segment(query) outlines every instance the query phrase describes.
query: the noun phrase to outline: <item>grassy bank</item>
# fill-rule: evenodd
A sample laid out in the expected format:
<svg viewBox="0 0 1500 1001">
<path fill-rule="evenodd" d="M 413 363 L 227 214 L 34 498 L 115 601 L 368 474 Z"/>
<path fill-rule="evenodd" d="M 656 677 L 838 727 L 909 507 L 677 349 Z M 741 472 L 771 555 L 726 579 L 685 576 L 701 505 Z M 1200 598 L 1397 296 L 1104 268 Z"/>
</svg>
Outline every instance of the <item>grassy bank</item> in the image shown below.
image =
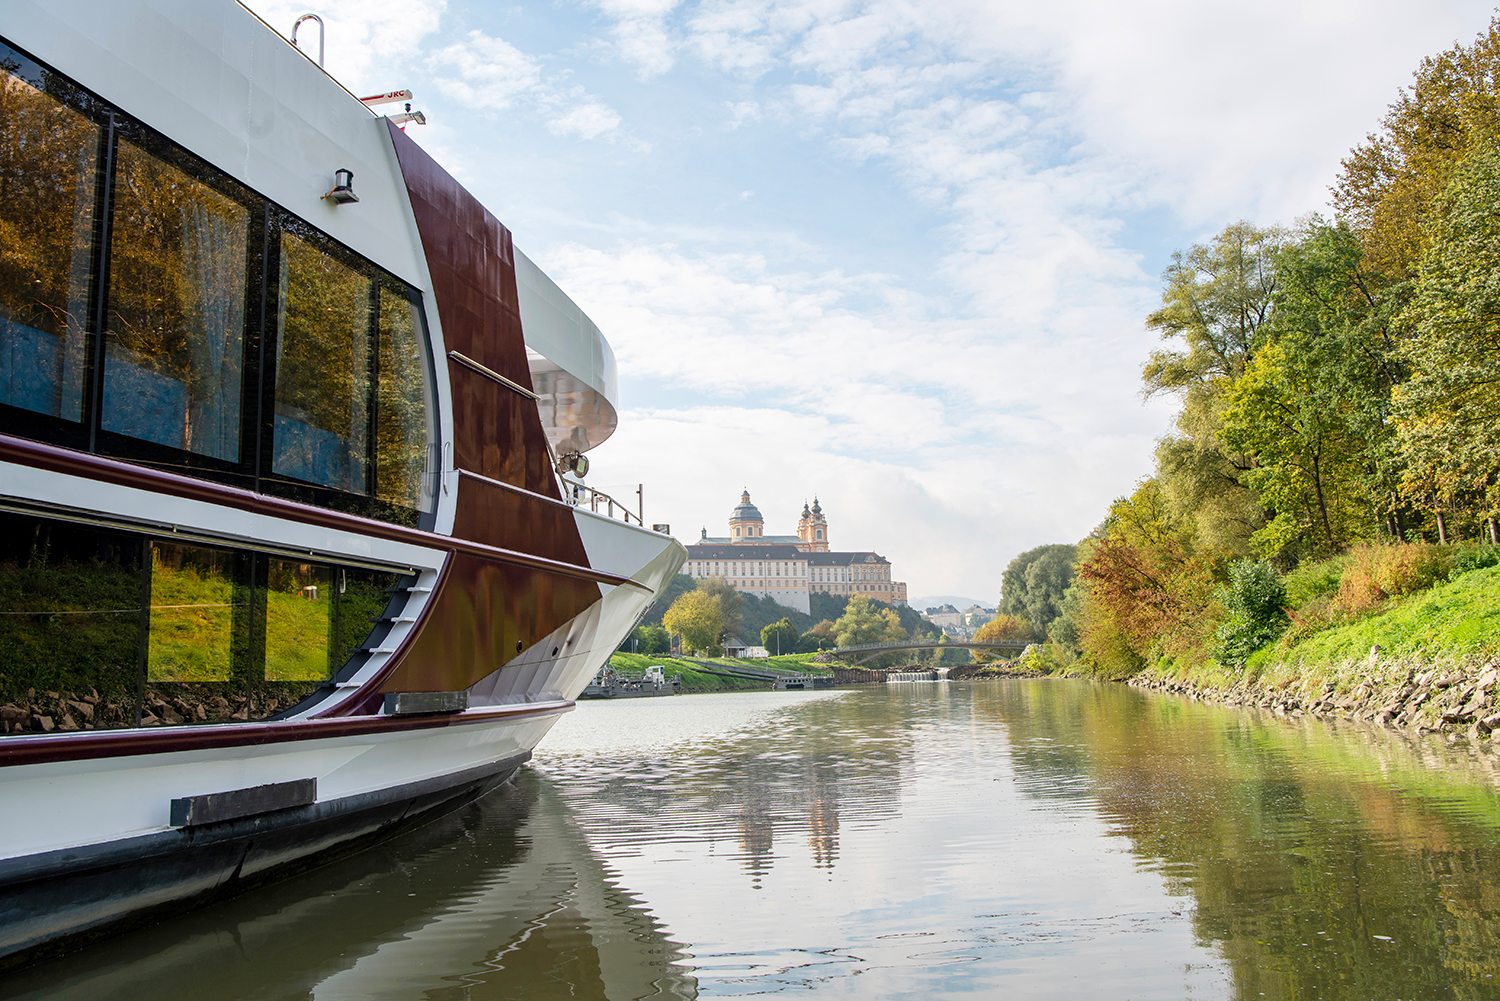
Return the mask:
<svg viewBox="0 0 1500 1001">
<path fill-rule="evenodd" d="M 768 686 L 767 682 L 756 680 L 724 677 L 700 671 L 691 663 L 659 655 L 644 655 L 617 653 L 610 658 L 610 664 L 616 671 L 629 675 L 640 675 L 651 665 L 662 665 L 668 678 L 680 677 L 683 691 L 689 693 L 748 690 L 765 690 Z"/>
<path fill-rule="evenodd" d="M 1335 715 L 1433 731 L 1461 731 L 1476 739 L 1488 739 L 1491 730 L 1500 729 L 1500 704 L 1495 697 L 1500 664 L 1500 566 L 1467 572 L 1429 589 L 1394 600 L 1374 614 L 1314 632 L 1293 642 L 1287 638 L 1256 651 L 1239 671 L 1212 663 L 1186 668 L 1166 663 L 1144 671 L 1131 682 L 1147 687 L 1178 691 L 1229 702 L 1258 705 L 1285 712 Z"/>
</svg>

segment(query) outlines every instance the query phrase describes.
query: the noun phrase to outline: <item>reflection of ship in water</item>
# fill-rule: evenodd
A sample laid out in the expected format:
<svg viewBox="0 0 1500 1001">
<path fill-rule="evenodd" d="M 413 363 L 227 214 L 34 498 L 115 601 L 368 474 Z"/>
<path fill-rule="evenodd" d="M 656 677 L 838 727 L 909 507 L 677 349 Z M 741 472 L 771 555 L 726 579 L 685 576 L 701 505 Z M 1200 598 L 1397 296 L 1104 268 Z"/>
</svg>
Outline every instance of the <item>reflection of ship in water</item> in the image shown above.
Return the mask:
<svg viewBox="0 0 1500 1001">
<path fill-rule="evenodd" d="M 1 998 L 85 999 L 148 996 L 154 1000 L 272 997 L 397 999 L 462 997 L 469 1001 L 536 998 L 672 999 L 697 997 L 696 979 L 681 965 L 685 958 L 642 902 L 617 886 L 589 846 L 564 801 L 529 769 L 523 769 L 514 784 L 459 813 L 318 871 L 110 941 L 90 951 L 14 974 L 0 990 Z"/>
</svg>

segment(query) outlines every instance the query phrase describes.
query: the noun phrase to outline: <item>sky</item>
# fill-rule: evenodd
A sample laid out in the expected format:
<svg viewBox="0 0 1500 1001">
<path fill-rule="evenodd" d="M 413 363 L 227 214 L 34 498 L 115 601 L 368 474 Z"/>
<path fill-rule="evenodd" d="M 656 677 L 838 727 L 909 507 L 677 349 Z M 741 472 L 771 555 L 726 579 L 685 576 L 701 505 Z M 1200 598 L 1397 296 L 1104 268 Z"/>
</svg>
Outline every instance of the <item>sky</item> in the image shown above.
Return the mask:
<svg viewBox="0 0 1500 1001">
<path fill-rule="evenodd" d="M 1486 4 L 1448 0 L 1269 0 L 1222 2 L 1059 0 L 1046 4 L 964 0 L 564 0 L 508 4 L 430 0 L 368 0 L 327 9 L 327 70 L 360 95 L 408 87 L 430 123 L 407 131 L 512 230 L 516 241 L 602 328 L 619 359 L 619 430 L 591 454 L 590 485 L 630 501 L 643 483 L 647 523 L 668 523 L 681 541 L 720 534 L 745 488 L 775 534 L 793 534 L 804 500 L 821 499 L 834 549 L 880 551 L 912 594 L 963 594 L 995 602 L 1004 565 L 1026 548 L 1081 539 L 1151 470 L 1154 443 L 1170 430 L 1174 402 L 1141 399 L 1139 369 L 1159 340 L 1142 322 L 1160 302 L 1160 276 L 1173 254 L 1239 220 L 1282 225 L 1327 207 L 1341 157 L 1371 131 L 1424 57 L 1473 38 L 1490 22 Z M 246 4 L 285 34 L 305 7 L 266 0 Z"/>
</svg>

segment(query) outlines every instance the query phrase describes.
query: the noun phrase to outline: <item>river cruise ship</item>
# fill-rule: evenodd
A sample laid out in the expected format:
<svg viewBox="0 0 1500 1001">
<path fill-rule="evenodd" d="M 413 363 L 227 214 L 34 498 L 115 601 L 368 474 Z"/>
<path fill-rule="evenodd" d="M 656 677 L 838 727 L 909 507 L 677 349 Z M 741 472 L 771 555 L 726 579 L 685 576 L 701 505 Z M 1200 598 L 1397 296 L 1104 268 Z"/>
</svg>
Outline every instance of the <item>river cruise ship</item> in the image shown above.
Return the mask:
<svg viewBox="0 0 1500 1001">
<path fill-rule="evenodd" d="M 686 558 L 681 545 L 580 483 L 588 452 L 616 427 L 614 356 L 596 326 L 513 242 L 509 231 L 389 117 L 326 74 L 317 60 L 232 0 L 0 0 L 0 968 L 66 948 L 152 914 L 220 896 L 454 807 L 508 779 L 598 670 Z"/>
</svg>

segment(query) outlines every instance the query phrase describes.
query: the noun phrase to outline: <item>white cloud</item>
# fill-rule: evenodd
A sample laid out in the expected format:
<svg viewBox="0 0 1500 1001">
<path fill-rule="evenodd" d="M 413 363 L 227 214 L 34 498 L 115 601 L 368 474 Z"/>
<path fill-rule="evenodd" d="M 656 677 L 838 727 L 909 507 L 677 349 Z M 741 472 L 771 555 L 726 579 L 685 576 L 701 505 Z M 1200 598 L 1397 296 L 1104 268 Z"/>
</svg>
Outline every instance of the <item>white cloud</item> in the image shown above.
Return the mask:
<svg viewBox="0 0 1500 1001">
<path fill-rule="evenodd" d="M 672 48 L 666 25 L 666 19 L 676 5 L 676 0 L 597 0 L 596 5 L 613 23 L 612 32 L 616 49 L 622 58 L 636 67 L 641 77 L 648 79 L 662 74 L 671 69 L 674 63 Z"/>
<path fill-rule="evenodd" d="M 499 111 L 510 106 L 517 98 L 534 94 L 542 88 L 541 64 L 505 41 L 474 29 L 464 41 L 439 49 L 430 56 L 431 65 L 452 71 L 451 75 L 437 76 L 435 82 L 453 97 L 473 107 Z"/>
<path fill-rule="evenodd" d="M 555 135 L 589 140 L 616 134 L 621 126 L 621 117 L 614 109 L 578 86 L 564 86 L 546 79 L 541 62 L 503 40 L 472 29 L 463 40 L 434 51 L 427 61 L 436 73 L 432 80 L 444 94 L 475 109 L 494 112 L 520 103 L 538 112 L 544 119 L 548 130 Z"/>
<path fill-rule="evenodd" d="M 621 120 L 619 114 L 602 102 L 592 98 L 585 97 L 572 104 L 548 122 L 547 127 L 553 134 L 563 136 L 574 136 L 585 139 L 593 139 L 613 132 L 619 127 Z"/>
<path fill-rule="evenodd" d="M 758 102 L 750 100 L 738 102 L 725 102 L 729 115 L 727 127 L 731 129 L 736 129 L 747 123 L 759 122 L 763 117 L 763 113 Z"/>
<path fill-rule="evenodd" d="M 599 452 L 598 475 L 629 469 L 655 469 L 650 507 L 669 523 L 706 524 L 716 535 L 740 485 L 748 484 L 775 531 L 791 532 L 802 495 L 818 492 L 840 523 L 836 545 L 878 549 L 897 561 L 897 572 L 931 592 L 944 582 L 989 580 L 999 536 L 1074 539 L 1102 516 L 1101 502 L 1125 489 L 1144 467 L 1164 416 L 1137 405 L 1134 374 L 1147 342 L 1143 332 L 1106 342 L 1082 334 L 1053 343 L 1021 344 L 971 321 L 933 320 L 895 310 L 881 314 L 850 310 L 842 302 L 858 290 L 895 281 L 887 275 L 775 273 L 759 255 L 686 255 L 671 248 L 632 246 L 613 253 L 570 244 L 546 255 L 543 265 L 609 333 L 624 373 L 692 391 L 702 402 L 675 408 L 638 404 L 627 395 L 621 429 Z"/>
</svg>

